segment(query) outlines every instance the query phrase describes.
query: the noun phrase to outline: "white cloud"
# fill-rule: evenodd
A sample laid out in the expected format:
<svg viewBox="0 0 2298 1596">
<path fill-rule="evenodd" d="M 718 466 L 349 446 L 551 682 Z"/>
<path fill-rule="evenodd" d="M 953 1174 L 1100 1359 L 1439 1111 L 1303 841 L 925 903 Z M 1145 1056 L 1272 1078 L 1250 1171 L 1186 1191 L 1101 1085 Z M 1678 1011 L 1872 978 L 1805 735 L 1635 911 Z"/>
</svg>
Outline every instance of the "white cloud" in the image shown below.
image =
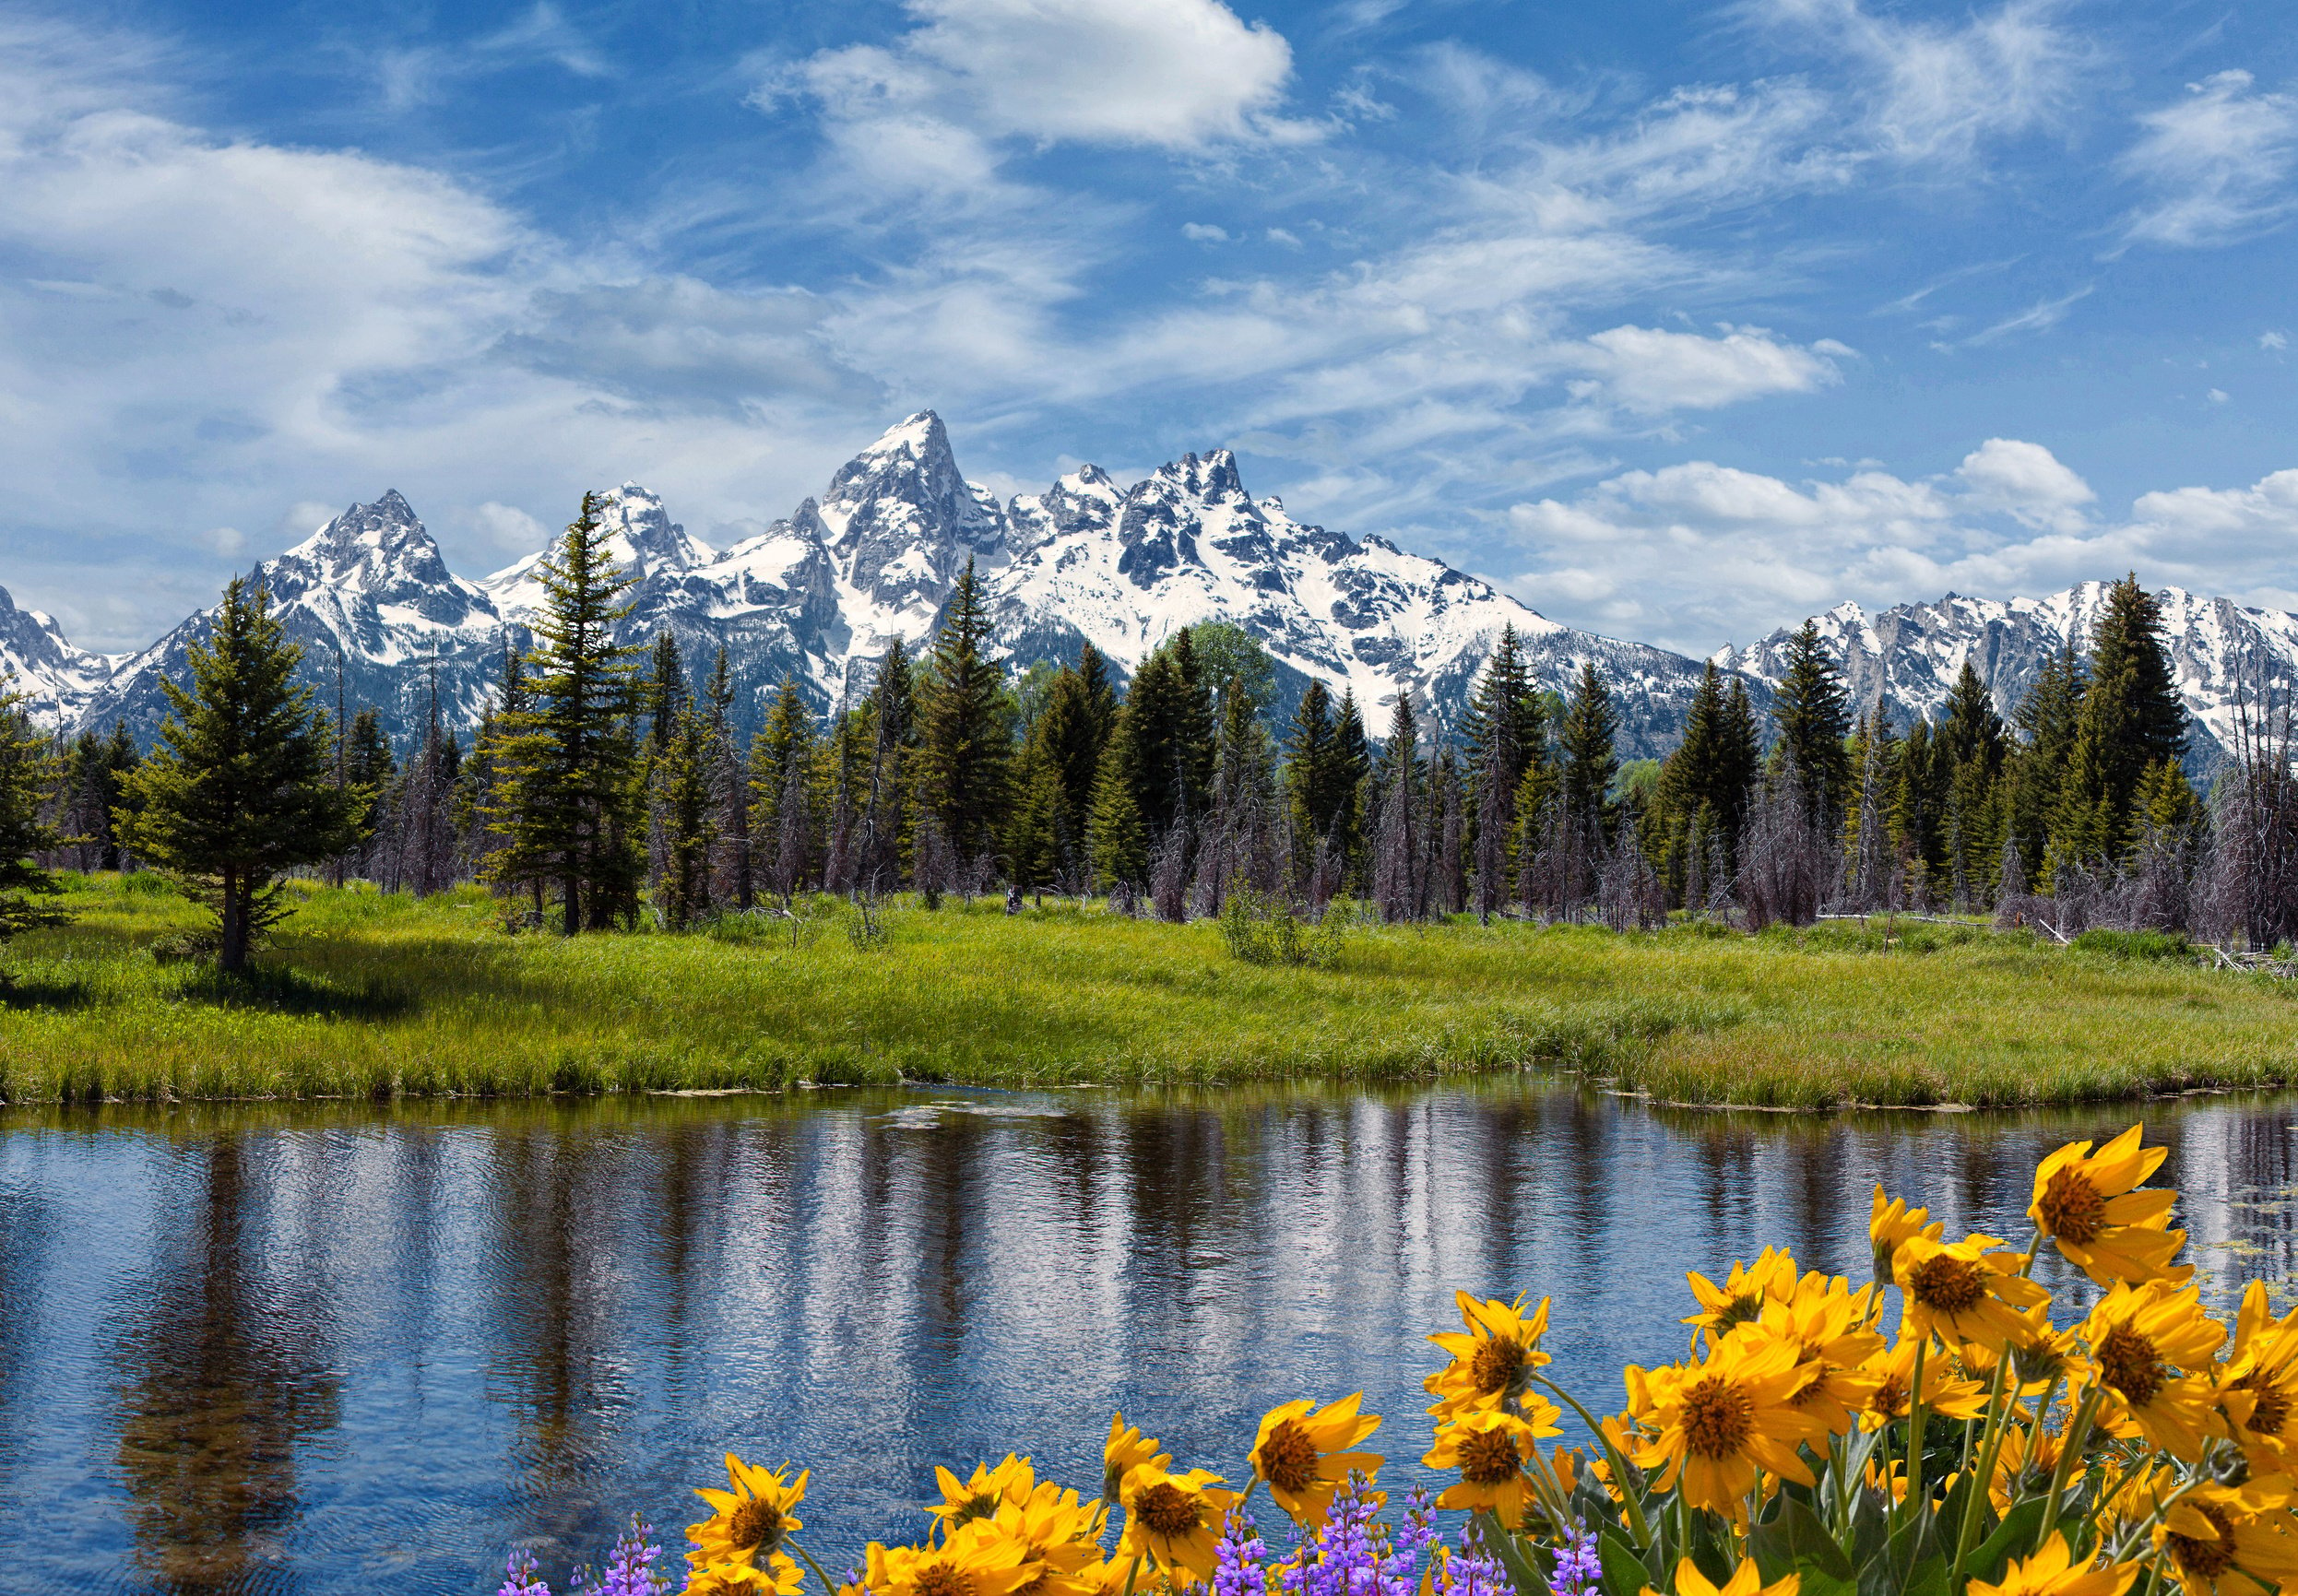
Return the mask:
<svg viewBox="0 0 2298 1596">
<path fill-rule="evenodd" d="M 2024 525 L 2070 530 L 2083 525 L 2087 519 L 2081 507 L 2094 502 L 2096 494 L 2085 480 L 2042 445 L 2023 441 L 1990 438 L 1964 459 L 1956 472 L 1980 502 L 2008 513 Z"/>
<path fill-rule="evenodd" d="M 1707 653 L 1724 640 L 1745 642 L 1850 597 L 1872 609 L 1957 592 L 2000 597 L 2048 593 L 2085 579 L 2138 570 L 2145 580 L 2277 608 L 2298 608 L 2298 469 L 2277 472 L 2246 489 L 2188 488 L 2142 495 L 2121 519 L 2097 515 L 2091 486 L 2041 444 L 2002 438 L 1986 440 L 1953 471 L 1917 480 L 1870 468 L 1798 484 L 1704 460 L 1616 474 L 1570 497 L 1523 501 L 1509 511 L 1505 524 L 1520 552 L 1509 587 L 1555 618 L 1619 630 L 1690 653 Z"/>
<path fill-rule="evenodd" d="M 2230 402 L 2231 396 L 2225 390 L 2214 387 L 2208 391 L 2207 397 L 2209 402 L 2215 405 L 2222 405 Z"/>
<path fill-rule="evenodd" d="M 2154 192 L 2152 199 L 2131 211 L 2124 223 L 2126 239 L 2186 246 L 2231 243 L 2288 217 L 2294 202 L 2291 187 L 2293 163 L 2298 161 L 2298 98 L 2255 90 L 2251 74 L 2234 69 L 2187 86 L 2187 97 L 2139 118 L 2145 136 L 2116 163 L 2122 173 Z"/>
<path fill-rule="evenodd" d="M 1869 12 L 1855 0 L 1750 0 L 1755 14 L 1794 28 L 1864 72 L 1867 81 L 1862 131 L 1874 147 L 1899 160 L 1935 164 L 1972 160 L 1984 141 L 2051 125 L 2063 117 L 2074 100 L 2092 53 L 2076 34 L 2057 23 L 2061 6 L 2050 0 L 2017 0 L 1954 25 Z"/>
<path fill-rule="evenodd" d="M 1215 224 L 1184 223 L 1180 231 L 1183 236 L 1194 242 L 1228 242 L 1230 235 L 1226 230 Z"/>
<path fill-rule="evenodd" d="M 2020 334 L 2049 332 L 2062 323 L 2074 306 L 2095 291 L 2095 285 L 2086 284 L 2056 298 L 2041 301 L 2025 310 L 2001 319 L 1960 341 L 1964 347 L 1982 347 Z"/>
<path fill-rule="evenodd" d="M 2288 339 L 2286 335 L 2279 331 L 2268 331 L 2259 336 L 2258 346 L 2261 350 L 2268 352 L 2280 352 L 2288 348 Z"/>
<path fill-rule="evenodd" d="M 1806 392 L 1841 380 L 1833 361 L 1810 350 L 1777 341 L 1763 328 L 1731 329 L 1720 337 L 1624 325 L 1595 334 L 1586 340 L 1585 367 L 1599 376 L 1611 398 L 1633 410 L 1656 414 L 1682 408 L 1712 408 L 1765 395 Z"/>
</svg>

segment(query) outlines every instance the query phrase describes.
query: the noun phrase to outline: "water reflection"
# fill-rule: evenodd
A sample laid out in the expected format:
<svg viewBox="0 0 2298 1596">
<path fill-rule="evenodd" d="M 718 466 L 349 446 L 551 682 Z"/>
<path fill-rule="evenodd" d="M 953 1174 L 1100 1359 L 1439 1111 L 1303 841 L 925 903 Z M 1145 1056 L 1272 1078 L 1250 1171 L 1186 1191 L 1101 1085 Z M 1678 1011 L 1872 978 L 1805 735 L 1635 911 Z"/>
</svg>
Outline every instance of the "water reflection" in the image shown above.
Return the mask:
<svg viewBox="0 0 2298 1596">
<path fill-rule="evenodd" d="M 1877 1180 L 1929 1201 L 1948 1224 L 2020 1235 L 2028 1170 L 2059 1140 L 2118 1129 L 2124 1113 L 1804 1117 L 1664 1111 L 1510 1080 L 1441 1090 L 1009 1094 L 953 1092 L 495 1105 L 218 1106 L 19 1114 L 0 1121 L 0 1526 L 31 1588 L 214 1592 L 482 1590 L 504 1544 L 531 1543 L 551 1567 L 598 1552 L 634 1507 L 673 1529 L 725 1445 L 816 1466 L 819 1540 L 833 1555 L 903 1525 L 933 1464 L 1025 1448 L 1069 1479 L 1091 1480 L 1108 1410 L 1122 1405 L 1190 1459 L 1228 1465 L 1261 1409 L 1293 1395 L 1366 1389 L 1401 1471 L 1418 1456 L 1422 1334 L 1448 1319 L 1452 1288 L 1554 1295 L 1558 1371 L 1598 1403 L 1617 1404 L 1619 1364 L 1676 1355 L 1687 1267 L 1713 1271 L 1774 1240 L 1830 1271 L 1863 1271 L 1867 1189 Z M 2250 1275 L 2289 1278 L 2297 1192 L 2290 1103 L 2202 1099 L 2151 1106 L 2211 1293 L 2221 1299 Z"/>
</svg>

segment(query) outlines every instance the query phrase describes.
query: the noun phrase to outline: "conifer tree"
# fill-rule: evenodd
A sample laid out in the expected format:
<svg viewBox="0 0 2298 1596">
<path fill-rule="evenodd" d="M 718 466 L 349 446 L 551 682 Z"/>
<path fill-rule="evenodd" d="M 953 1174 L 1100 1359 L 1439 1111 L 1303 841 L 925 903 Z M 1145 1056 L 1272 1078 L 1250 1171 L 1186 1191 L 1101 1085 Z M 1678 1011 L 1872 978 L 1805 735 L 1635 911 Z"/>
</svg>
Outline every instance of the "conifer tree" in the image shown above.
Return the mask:
<svg viewBox="0 0 2298 1596">
<path fill-rule="evenodd" d="M 802 697 L 794 675 L 785 675 L 764 725 L 752 739 L 749 773 L 752 834 L 762 842 L 765 868 L 774 890 L 787 900 L 811 878 L 811 852 L 815 832 L 811 777 L 817 752 L 817 737 L 812 716 Z"/>
<path fill-rule="evenodd" d="M 930 687 L 918 707 L 920 775 L 924 805 L 937 816 L 963 868 L 992 850 L 1005 813 L 1012 749 L 1001 698 L 1003 672 L 988 652 L 991 630 L 971 557 L 951 597 L 936 642 Z"/>
<path fill-rule="evenodd" d="M 279 893 L 279 877 L 296 866 L 318 863 L 352 844 L 350 800 L 333 785 L 326 718 L 292 678 L 302 654 L 270 613 L 267 591 L 235 576 L 227 587 L 208 640 L 189 648 L 190 686 L 161 680 L 170 709 L 160 730 L 160 745 L 128 780 L 119 822 L 133 851 L 172 876 L 180 887 L 217 915 L 220 967 L 231 974 L 244 970 L 255 940 L 290 910 Z"/>
<path fill-rule="evenodd" d="M 1695 857 L 1704 867 L 1704 852 L 1710 840 L 1706 827 L 1695 837 L 1695 823 L 1704 809 L 1712 820 L 1724 802 L 1740 796 L 1725 790 L 1726 701 L 1720 672 L 1712 661 L 1707 664 L 1688 711 L 1682 741 L 1662 763 L 1653 816 L 1664 843 L 1658 849 L 1661 876 L 1671 891 L 1684 892 L 1688 870 Z"/>
<path fill-rule="evenodd" d="M 647 722 L 646 758 L 657 759 L 668 750 L 676 733 L 678 718 L 687 703 L 689 695 L 680 647 L 674 635 L 666 629 L 656 639 L 641 692 L 641 704 Z"/>
<path fill-rule="evenodd" d="M 1392 713 L 1391 729 L 1376 775 L 1379 807 L 1375 827 L 1373 893 L 1384 918 L 1393 923 L 1416 916 L 1420 913 L 1421 858 L 1417 841 L 1422 819 L 1416 812 L 1422 789 L 1418 733 L 1409 687 L 1400 688 Z"/>
<path fill-rule="evenodd" d="M 1330 832 L 1338 796 L 1333 782 L 1337 749 L 1330 694 L 1321 681 L 1311 679 L 1299 702 L 1285 740 L 1285 779 L 1287 802 L 1293 813 L 1295 829 L 1311 846 Z"/>
<path fill-rule="evenodd" d="M 1208 808 L 1214 755 L 1210 696 L 1201 680 L 1188 632 L 1180 631 L 1143 662 L 1125 702 L 1132 733 L 1136 807 L 1155 845 L 1176 829 L 1187 835 L 1193 831 Z"/>
<path fill-rule="evenodd" d="M 916 710 L 913 669 L 899 638 L 894 640 L 877 667 L 871 695 L 873 742 L 856 870 L 863 891 L 873 894 L 897 886 L 907 840 L 905 823 L 909 815 L 910 760 L 916 745 Z"/>
<path fill-rule="evenodd" d="M 1050 711 L 1025 739 L 1013 772 L 1013 805 L 1004 844 L 1013 884 L 1026 892 L 1060 882 L 1065 873 L 1072 823 L 1060 768 L 1048 738 L 1042 735 Z"/>
<path fill-rule="evenodd" d="M 544 589 L 543 612 L 533 624 L 535 644 L 525 662 L 526 708 L 505 712 L 498 757 L 502 795 L 491 820 L 507 837 L 490 861 L 490 879 L 499 884 L 555 885 L 560 893 L 563 934 L 606 928 L 633 909 L 641 864 L 633 834 L 637 810 L 636 751 L 628 723 L 633 699 L 629 648 L 614 643 L 614 628 L 630 609 L 622 600 L 632 582 L 616 568 L 600 520 L 598 495 L 586 492 L 579 515 L 537 569 Z"/>
<path fill-rule="evenodd" d="M 1329 832 L 1331 851 L 1343 862 L 1345 878 L 1361 885 L 1369 879 L 1365 830 L 1370 807 L 1368 799 L 1373 761 L 1365 725 L 1350 687 L 1345 687 L 1334 717 L 1333 774 L 1333 818 Z"/>
<path fill-rule="evenodd" d="M 1789 642 L 1786 669 L 1773 701 L 1773 716 L 1779 734 L 1772 760 L 1794 766 L 1797 784 L 1811 818 L 1821 824 L 1842 814 L 1850 782 L 1850 760 L 1844 744 L 1851 728 L 1844 687 L 1839 670 L 1830 657 L 1815 621 L 1807 620 Z"/>
<path fill-rule="evenodd" d="M 2054 818 L 2053 833 L 2074 856 L 2086 860 L 2116 860 L 2136 835 L 2136 800 L 2140 785 L 2152 766 L 2182 762 L 2186 749 L 2185 717 L 2162 636 L 2160 607 L 2132 573 L 2112 586 L 2093 636 L 2089 675 L 2059 804 Z"/>
<path fill-rule="evenodd" d="M 1610 791 L 1619 767 L 1615 747 L 1617 721 L 1607 689 L 1592 660 L 1584 663 L 1569 703 L 1560 737 L 1560 795 L 1567 814 L 1574 823 L 1608 828 L 1610 822 Z"/>
<path fill-rule="evenodd" d="M 2020 852 L 2024 879 L 2047 889 L 2054 871 L 2050 847 L 2052 821 L 2058 810 L 2089 683 L 2088 668 L 2070 645 L 2047 659 L 2015 716 L 2024 742 L 2008 760 L 2008 831 Z"/>
<path fill-rule="evenodd" d="M 48 904 L 60 891 L 48 871 L 38 863 L 36 856 L 57 845 L 57 833 L 41 818 L 59 774 L 51 744 L 29 721 L 21 695 L 6 688 L 7 678 L 0 676 L 0 945 L 24 931 L 64 924 L 69 917 Z"/>
<path fill-rule="evenodd" d="M 1040 747 L 1040 754 L 1058 784 L 1061 810 L 1072 841 L 1079 833 L 1079 823 L 1089 810 L 1108 726 L 1095 689 L 1083 671 L 1065 668 L 1055 677 L 1044 710 L 1032 730 L 1030 740 Z"/>
<path fill-rule="evenodd" d="M 749 794 L 732 712 L 735 695 L 726 648 L 717 649 L 711 674 L 704 692 L 714 859 L 711 886 L 720 902 L 730 901 L 739 912 L 747 912 L 752 905 L 754 887 L 749 813 Z"/>
<path fill-rule="evenodd" d="M 1140 811 L 1136 796 L 1141 787 L 1131 698 L 1117 712 L 1099 765 L 1088 824 L 1088 845 L 1096 883 L 1108 892 L 1126 888 L 1137 891 L 1147 881 L 1150 836 Z"/>
</svg>

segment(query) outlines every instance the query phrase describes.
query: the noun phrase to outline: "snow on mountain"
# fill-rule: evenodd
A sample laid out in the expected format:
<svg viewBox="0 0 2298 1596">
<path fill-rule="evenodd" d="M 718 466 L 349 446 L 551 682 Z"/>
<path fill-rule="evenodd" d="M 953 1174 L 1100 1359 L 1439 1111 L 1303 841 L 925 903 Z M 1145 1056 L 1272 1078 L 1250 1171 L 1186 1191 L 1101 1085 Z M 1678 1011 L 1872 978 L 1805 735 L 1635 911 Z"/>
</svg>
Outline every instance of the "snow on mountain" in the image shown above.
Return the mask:
<svg viewBox="0 0 2298 1596">
<path fill-rule="evenodd" d="M 1966 658 L 1986 682 L 1999 711 L 2008 716 L 2031 689 L 2048 656 L 2069 644 L 2086 652 L 2111 585 L 2091 580 L 2046 597 L 1988 600 L 1950 594 L 1937 602 L 1897 606 L 1871 616 L 1850 601 L 1813 619 L 1844 670 L 1852 704 L 1861 714 L 1877 704 L 1901 727 L 1940 712 Z M 2238 699 L 2256 703 L 2265 683 L 2285 695 L 2298 677 L 2298 614 L 2259 609 L 2170 587 L 2155 591 L 2176 682 L 2196 726 L 2188 764 L 2198 774 L 2220 763 L 2233 740 Z M 1793 629 L 1783 629 L 1743 650 L 1726 646 L 1714 656 L 1718 664 L 1777 684 Z"/>
<path fill-rule="evenodd" d="M 18 609 L 5 588 L 0 588 L 0 690 L 21 695 L 23 708 L 36 726 L 48 729 L 77 726 L 96 692 L 111 676 L 122 658 L 95 654 L 70 644 L 52 617 L 41 611 Z"/>
<path fill-rule="evenodd" d="M 600 520 L 610 558 L 638 580 L 672 577 L 707 563 L 715 557 L 709 548 L 687 535 L 682 526 L 671 523 L 660 498 L 635 483 L 625 482 L 621 488 L 601 495 Z M 523 620 L 539 611 L 544 599 L 538 570 L 548 551 L 548 548 L 532 552 L 508 567 L 478 582 L 502 616 Z"/>
<path fill-rule="evenodd" d="M 275 616 L 304 652 L 300 676 L 332 710 L 339 682 L 347 707 L 375 706 L 396 736 L 410 737 L 426 725 L 434 692 L 441 717 L 458 727 L 474 724 L 499 673 L 505 630 L 493 600 L 480 586 L 450 573 L 435 543 L 403 497 L 392 490 L 372 503 L 352 505 L 290 551 L 258 564 L 250 574 L 269 588 Z M 188 646 L 211 635 L 215 610 L 196 612 L 148 649 L 124 661 L 92 694 L 81 718 L 101 727 L 121 717 L 142 741 L 151 740 L 167 709 L 160 680 L 188 679 Z"/>
</svg>

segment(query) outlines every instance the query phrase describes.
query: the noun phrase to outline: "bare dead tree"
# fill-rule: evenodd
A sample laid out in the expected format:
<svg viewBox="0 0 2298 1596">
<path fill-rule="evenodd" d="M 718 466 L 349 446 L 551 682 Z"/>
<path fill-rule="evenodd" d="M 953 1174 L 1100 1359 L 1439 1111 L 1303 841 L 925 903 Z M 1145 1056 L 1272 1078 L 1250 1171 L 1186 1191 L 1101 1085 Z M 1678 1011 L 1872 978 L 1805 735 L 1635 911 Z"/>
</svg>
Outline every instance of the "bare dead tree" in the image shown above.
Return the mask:
<svg viewBox="0 0 2298 1596">
<path fill-rule="evenodd" d="M 1622 812 L 1615 841 L 1605 853 L 1598 870 L 1597 904 L 1602 922 L 1614 930 L 1648 929 L 1665 922 L 1664 891 L 1642 850 L 1631 813 Z"/>
<path fill-rule="evenodd" d="M 2212 791 L 2209 857 L 2199 883 L 2196 909 L 2197 928 L 2212 940 L 2261 950 L 2298 940 L 2298 772 L 2293 771 L 2293 714 L 2286 691 L 2277 710 L 2273 688 L 2262 685 L 2254 703 L 2245 696 L 2237 699 L 2233 759 Z"/>
<path fill-rule="evenodd" d="M 1160 918 L 1176 923 L 1186 921 L 1188 907 L 1190 834 L 1186 822 L 1176 822 L 1166 833 L 1157 846 L 1151 863 L 1150 898 L 1155 912 Z"/>
<path fill-rule="evenodd" d="M 1793 762 L 1782 762 L 1782 768 L 1751 801 L 1742 844 L 1737 898 L 1751 930 L 1777 922 L 1806 926 L 1817 918 L 1822 899 L 1839 871 L 1838 849 L 1804 798 L 1801 781 Z"/>
</svg>

